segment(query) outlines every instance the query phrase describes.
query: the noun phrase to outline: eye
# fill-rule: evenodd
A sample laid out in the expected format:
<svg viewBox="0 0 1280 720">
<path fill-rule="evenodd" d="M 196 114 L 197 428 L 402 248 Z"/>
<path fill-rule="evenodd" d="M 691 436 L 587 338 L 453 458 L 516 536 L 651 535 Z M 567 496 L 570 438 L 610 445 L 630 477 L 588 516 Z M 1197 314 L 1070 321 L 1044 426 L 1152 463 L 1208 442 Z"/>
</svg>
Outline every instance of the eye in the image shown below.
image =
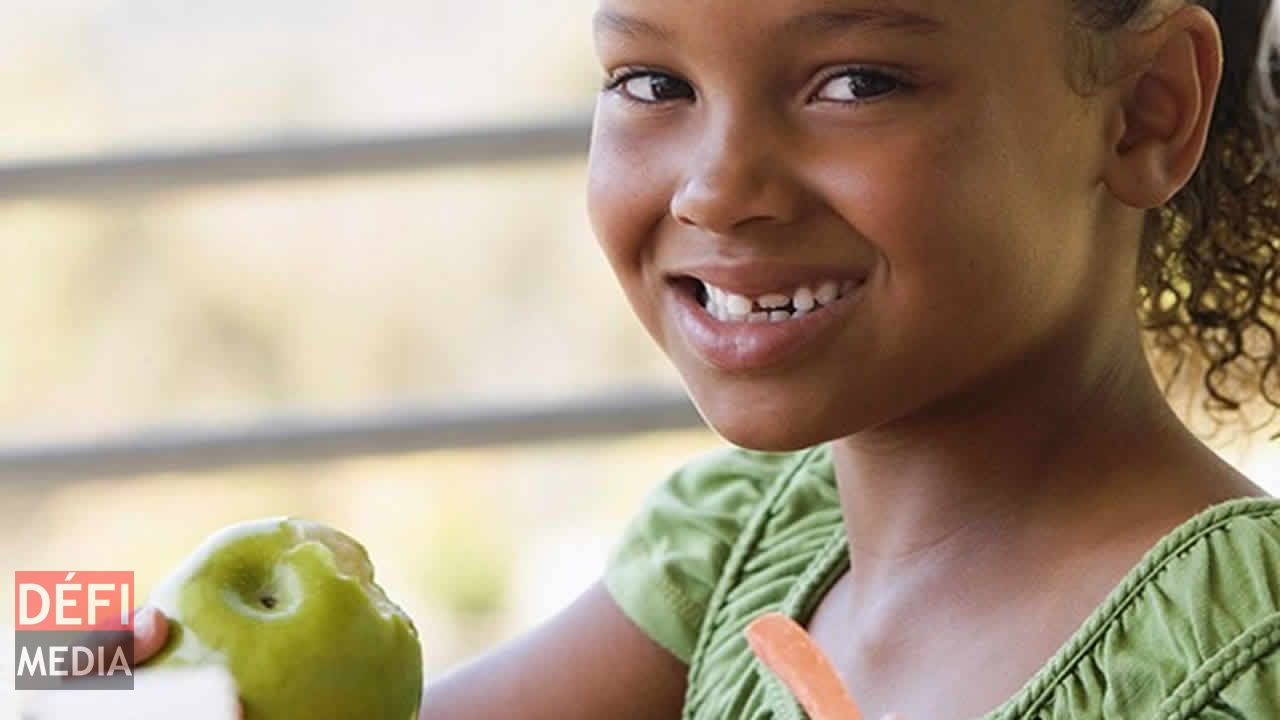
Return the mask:
<svg viewBox="0 0 1280 720">
<path fill-rule="evenodd" d="M 863 68 L 847 68 L 829 77 L 814 96 L 815 99 L 847 104 L 863 103 L 893 92 L 907 85 L 903 82 L 884 72 Z"/>
<path fill-rule="evenodd" d="M 685 82 L 665 73 L 638 70 L 624 73 L 617 77 L 606 80 L 605 90 L 619 92 L 628 100 L 644 104 L 656 104 L 672 100 L 693 98 L 692 88 Z"/>
</svg>

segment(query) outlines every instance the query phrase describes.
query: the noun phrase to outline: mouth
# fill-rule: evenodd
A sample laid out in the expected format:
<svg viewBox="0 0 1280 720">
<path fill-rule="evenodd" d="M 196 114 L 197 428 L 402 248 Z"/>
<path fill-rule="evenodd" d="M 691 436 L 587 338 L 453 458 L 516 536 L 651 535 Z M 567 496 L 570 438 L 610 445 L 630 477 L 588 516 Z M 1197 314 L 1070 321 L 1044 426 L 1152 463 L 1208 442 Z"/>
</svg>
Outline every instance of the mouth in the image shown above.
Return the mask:
<svg viewBox="0 0 1280 720">
<path fill-rule="evenodd" d="M 753 296 L 733 292 L 706 282 L 696 277 L 686 275 L 672 278 L 670 282 L 680 292 L 692 298 L 707 314 L 724 323 L 783 323 L 821 312 L 829 306 L 854 293 L 864 283 L 852 280 L 828 280 L 778 290 Z"/>
<path fill-rule="evenodd" d="M 675 326 L 690 350 L 707 364 L 727 373 L 748 373 L 776 369 L 800 360 L 840 334 L 865 298 L 866 279 L 818 280 L 790 288 L 755 279 L 755 288 L 773 288 L 768 292 L 753 296 L 733 292 L 690 275 L 668 277 Z"/>
</svg>

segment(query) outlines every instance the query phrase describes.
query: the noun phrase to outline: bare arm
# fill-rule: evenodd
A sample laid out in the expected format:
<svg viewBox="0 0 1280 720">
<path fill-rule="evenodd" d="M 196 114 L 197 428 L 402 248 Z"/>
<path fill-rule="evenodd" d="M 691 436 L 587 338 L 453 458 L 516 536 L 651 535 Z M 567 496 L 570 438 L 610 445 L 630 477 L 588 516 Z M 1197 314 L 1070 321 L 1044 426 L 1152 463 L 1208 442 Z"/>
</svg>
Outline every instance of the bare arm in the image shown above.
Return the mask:
<svg viewBox="0 0 1280 720">
<path fill-rule="evenodd" d="M 532 631 L 451 672 L 428 686 L 419 720 L 508 720 L 513 717 L 529 720 L 678 720 L 684 702 L 687 665 L 648 637 L 623 614 L 599 580 L 563 611 Z"/>
</svg>

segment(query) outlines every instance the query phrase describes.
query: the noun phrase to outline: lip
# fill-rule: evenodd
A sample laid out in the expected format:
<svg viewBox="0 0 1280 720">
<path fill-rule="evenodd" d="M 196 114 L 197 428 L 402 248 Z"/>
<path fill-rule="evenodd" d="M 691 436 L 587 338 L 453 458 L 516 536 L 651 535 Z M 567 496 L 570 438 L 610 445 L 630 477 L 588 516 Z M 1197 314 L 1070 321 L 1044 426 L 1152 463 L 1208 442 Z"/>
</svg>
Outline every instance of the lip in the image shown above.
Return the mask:
<svg viewBox="0 0 1280 720">
<path fill-rule="evenodd" d="M 864 278 L 846 295 L 799 318 L 778 322 L 728 322 L 719 320 L 706 311 L 684 284 L 673 282 L 666 283 L 666 291 L 671 303 L 677 326 L 690 348 L 705 362 L 725 372 L 738 373 L 763 370 L 782 364 L 805 352 L 822 339 L 838 331 L 844 320 L 860 305 L 868 281 Z M 773 287 L 778 287 L 776 276 L 771 282 Z"/>
</svg>

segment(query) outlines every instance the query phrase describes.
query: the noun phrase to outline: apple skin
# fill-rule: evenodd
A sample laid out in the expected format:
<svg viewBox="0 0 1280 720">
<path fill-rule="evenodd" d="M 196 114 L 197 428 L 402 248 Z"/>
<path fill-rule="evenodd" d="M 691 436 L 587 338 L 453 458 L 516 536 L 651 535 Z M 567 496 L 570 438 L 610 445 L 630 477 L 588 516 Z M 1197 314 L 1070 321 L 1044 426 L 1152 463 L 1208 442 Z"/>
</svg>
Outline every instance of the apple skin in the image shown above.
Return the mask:
<svg viewBox="0 0 1280 720">
<path fill-rule="evenodd" d="M 418 633 L 410 618 L 373 582 L 373 569 L 366 551 L 355 539 L 322 524 L 297 518 L 273 517 L 239 523 L 215 532 L 151 593 L 148 603 L 162 610 L 170 621 L 167 645 L 142 668 L 222 664 L 235 679 L 246 720 L 338 719 L 409 720 L 417 716 L 424 680 Z"/>
</svg>

